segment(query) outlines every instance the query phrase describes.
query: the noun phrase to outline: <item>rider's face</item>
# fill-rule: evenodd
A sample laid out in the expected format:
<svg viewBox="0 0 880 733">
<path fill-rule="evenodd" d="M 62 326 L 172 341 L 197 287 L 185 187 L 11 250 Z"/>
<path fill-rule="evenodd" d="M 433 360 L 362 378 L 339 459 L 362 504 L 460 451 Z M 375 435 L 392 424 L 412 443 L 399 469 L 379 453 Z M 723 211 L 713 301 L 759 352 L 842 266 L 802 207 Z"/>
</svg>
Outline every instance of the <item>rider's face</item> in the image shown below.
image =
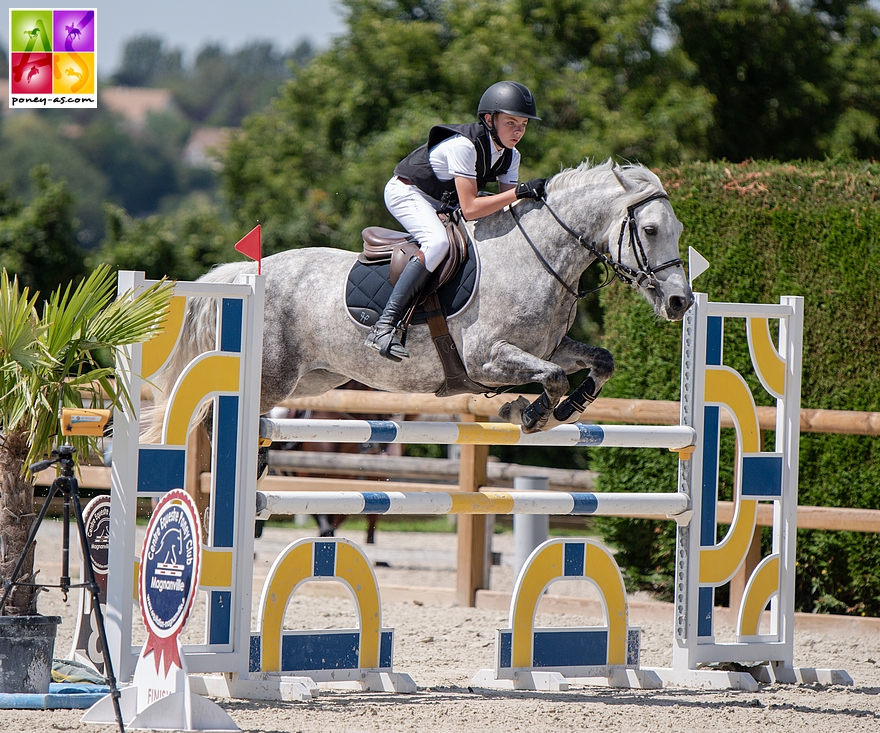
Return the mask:
<svg viewBox="0 0 880 733">
<path fill-rule="evenodd" d="M 510 148 L 514 148 L 524 135 L 529 121 L 528 118 L 515 116 L 505 113 L 499 112 L 494 117 L 494 121 L 496 133 L 504 146 Z"/>
</svg>

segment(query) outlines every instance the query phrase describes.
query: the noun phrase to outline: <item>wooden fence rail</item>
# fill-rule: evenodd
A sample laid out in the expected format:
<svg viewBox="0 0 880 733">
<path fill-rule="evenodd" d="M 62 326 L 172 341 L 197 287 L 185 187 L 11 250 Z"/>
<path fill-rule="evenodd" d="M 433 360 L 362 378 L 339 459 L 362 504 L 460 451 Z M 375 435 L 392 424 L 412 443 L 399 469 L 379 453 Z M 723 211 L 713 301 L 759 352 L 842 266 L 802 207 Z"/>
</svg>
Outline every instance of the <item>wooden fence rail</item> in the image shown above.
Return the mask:
<svg viewBox="0 0 880 733">
<path fill-rule="evenodd" d="M 496 415 L 503 404 L 516 398 L 517 394 L 506 394 L 487 397 L 480 395 L 463 395 L 439 398 L 432 395 L 412 394 L 398 394 L 349 390 L 334 390 L 319 396 L 286 400 L 281 406 L 297 410 L 314 410 L 358 414 L 369 413 L 388 414 L 441 415 L 465 414 L 483 416 Z M 674 425 L 679 423 L 679 402 L 673 401 L 631 400 L 599 397 L 589 408 L 583 421 L 598 422 L 620 422 L 630 424 Z M 880 412 L 864 412 L 812 409 L 801 409 L 800 432 L 847 434 L 880 436 Z M 758 406 L 759 426 L 762 430 L 776 430 L 776 408 Z M 722 427 L 732 427 L 733 423 L 728 414 L 722 410 Z M 536 395 L 525 395 L 532 400 Z"/>
</svg>

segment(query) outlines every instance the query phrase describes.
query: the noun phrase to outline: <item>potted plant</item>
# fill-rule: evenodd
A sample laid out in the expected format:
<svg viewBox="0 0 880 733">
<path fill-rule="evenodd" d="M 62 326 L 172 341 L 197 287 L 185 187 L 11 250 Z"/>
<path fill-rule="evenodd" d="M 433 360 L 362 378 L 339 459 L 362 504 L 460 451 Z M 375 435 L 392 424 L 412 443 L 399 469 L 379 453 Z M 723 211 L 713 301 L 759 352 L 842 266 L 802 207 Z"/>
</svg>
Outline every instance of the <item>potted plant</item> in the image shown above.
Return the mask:
<svg viewBox="0 0 880 733">
<path fill-rule="evenodd" d="M 39 292 L 32 295 L 4 270 L 0 271 L 0 579 L 5 587 L 25 547 L 35 519 L 33 478 L 27 467 L 46 457 L 60 442 L 59 408 L 92 404 L 118 407 L 130 403 L 130 395 L 114 378 L 114 358 L 119 348 L 150 339 L 160 327 L 171 296 L 171 284 L 161 282 L 135 296 L 127 293 L 115 300 L 116 275 L 104 264 L 76 286 L 60 287 L 38 307 Z M 50 629 L 51 637 L 47 672 L 34 674 L 16 664 L 0 664 L 0 692 L 47 692 L 58 617 L 41 617 L 37 611 L 38 588 L 32 585 L 15 585 L 0 613 L 0 655 L 8 637 L 21 642 Z M 68 437 L 79 461 L 97 451 L 97 438 Z M 18 579 L 25 583 L 35 583 L 34 556 L 31 547 Z M 33 652 L 46 647 L 35 643 Z"/>
</svg>

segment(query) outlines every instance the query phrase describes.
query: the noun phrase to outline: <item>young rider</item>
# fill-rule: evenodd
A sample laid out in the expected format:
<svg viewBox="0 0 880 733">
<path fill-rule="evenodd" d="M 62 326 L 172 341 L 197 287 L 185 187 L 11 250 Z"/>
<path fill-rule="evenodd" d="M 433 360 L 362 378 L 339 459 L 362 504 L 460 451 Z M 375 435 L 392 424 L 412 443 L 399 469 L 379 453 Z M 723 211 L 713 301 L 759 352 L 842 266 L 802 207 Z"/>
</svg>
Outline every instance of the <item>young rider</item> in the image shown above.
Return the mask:
<svg viewBox="0 0 880 733">
<path fill-rule="evenodd" d="M 427 142 L 411 153 L 397 165 L 385 189 L 385 202 L 390 212 L 418 242 L 421 250 L 407 263 L 395 286 L 384 310 L 364 344 L 378 350 L 382 356 L 398 362 L 410 355 L 402 345 L 398 324 L 435 270 L 446 256 L 449 245 L 446 231 L 436 212 L 447 205 L 458 205 L 465 219 L 472 220 L 489 215 L 522 198 L 541 198 L 544 190 L 544 178 L 517 184 L 520 156 L 515 146 L 523 137 L 529 120 L 539 120 L 533 95 L 524 85 L 511 81 L 501 81 L 489 87 L 482 95 L 477 112 L 478 122 L 458 125 L 437 125 L 431 129 Z M 498 180 L 500 194 L 480 197 L 479 192 L 487 182 Z"/>
</svg>

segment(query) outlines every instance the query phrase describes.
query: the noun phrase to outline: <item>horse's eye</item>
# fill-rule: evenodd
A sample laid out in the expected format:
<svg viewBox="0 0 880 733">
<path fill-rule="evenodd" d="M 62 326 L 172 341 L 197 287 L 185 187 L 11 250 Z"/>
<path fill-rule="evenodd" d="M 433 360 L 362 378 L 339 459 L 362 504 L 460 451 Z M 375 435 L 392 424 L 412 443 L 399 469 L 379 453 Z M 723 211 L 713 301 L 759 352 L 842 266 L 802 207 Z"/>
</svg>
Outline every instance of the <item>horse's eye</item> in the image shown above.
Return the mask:
<svg viewBox="0 0 880 733">
<path fill-rule="evenodd" d="M 656 235 L 658 230 L 657 226 L 653 225 L 648 225 L 644 227 L 644 231 L 648 236 L 652 236 Z"/>
</svg>

